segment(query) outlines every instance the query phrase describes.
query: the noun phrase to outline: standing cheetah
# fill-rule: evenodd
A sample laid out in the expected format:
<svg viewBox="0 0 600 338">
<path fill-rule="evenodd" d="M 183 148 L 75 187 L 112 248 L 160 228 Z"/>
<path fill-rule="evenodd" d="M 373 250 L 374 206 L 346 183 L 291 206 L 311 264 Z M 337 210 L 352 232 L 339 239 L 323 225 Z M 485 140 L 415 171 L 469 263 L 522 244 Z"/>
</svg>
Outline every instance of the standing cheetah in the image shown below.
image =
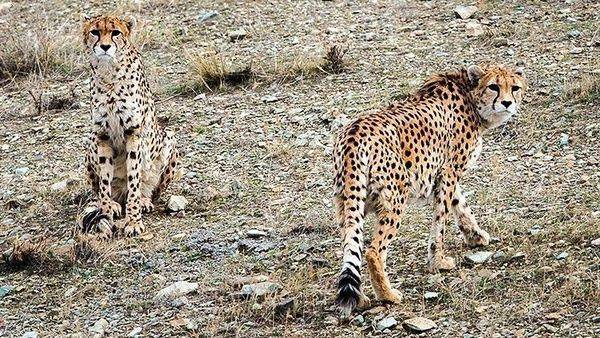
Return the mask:
<svg viewBox="0 0 600 338">
<path fill-rule="evenodd" d="M 428 261 L 430 271 L 447 270 L 456 267 L 453 258 L 445 255 L 443 246 L 444 228 L 448 214 L 452 213 L 468 245 L 488 245 L 490 236 L 479 227 L 461 192 L 459 182 L 465 171 L 477 159 L 482 147 L 482 135 L 487 131 L 504 123 L 517 112 L 526 85 L 522 69 L 510 70 L 499 65 L 483 69 L 472 65 L 466 70 L 432 76 L 416 93 L 403 102 L 395 102 L 388 108 L 375 113 L 363 115 L 342 130 L 334 148 L 334 198 L 343 241 L 343 262 L 338 288 L 337 304 L 343 317 L 348 317 L 356 306 L 366 306 L 370 301 L 361 291 L 361 264 L 363 253 L 363 227 L 365 215 L 370 211 L 376 211 L 378 221 L 371 243 L 365 253 L 368 268 L 376 298 L 382 301 L 397 303 L 401 300 L 401 292 L 392 288 L 385 271 L 387 250 L 398 229 L 406 205 L 416 199 L 433 197 L 434 217 L 428 242 Z"/>
<path fill-rule="evenodd" d="M 109 16 L 86 18 L 83 27 L 84 42 L 89 54 L 92 73 L 91 90 L 91 108 L 93 128 L 85 160 L 88 180 L 91 186 L 95 199 L 90 203 L 81 217 L 81 225 L 85 231 L 96 230 L 104 237 L 110 237 L 115 227 L 128 235 L 137 235 L 144 231 L 140 213 L 153 210 L 153 202 L 172 180 L 177 163 L 177 151 L 172 133 L 158 125 L 155 115 L 154 100 L 145 77 L 140 55 L 129 39 L 136 22 L 134 18 L 121 19 Z M 124 217 L 113 224 L 113 217 L 119 217 L 124 209 L 125 213 Z"/>
</svg>

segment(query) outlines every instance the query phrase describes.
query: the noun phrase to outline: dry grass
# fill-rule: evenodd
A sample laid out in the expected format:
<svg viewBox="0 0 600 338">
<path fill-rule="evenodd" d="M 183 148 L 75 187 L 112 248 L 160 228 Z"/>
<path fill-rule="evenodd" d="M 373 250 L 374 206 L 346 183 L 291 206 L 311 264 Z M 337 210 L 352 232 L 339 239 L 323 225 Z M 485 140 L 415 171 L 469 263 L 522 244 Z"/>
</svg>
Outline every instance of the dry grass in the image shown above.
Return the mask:
<svg viewBox="0 0 600 338">
<path fill-rule="evenodd" d="M 0 84 L 19 78 L 27 76 L 32 74 L 42 76 L 47 76 L 54 72 L 70 73 L 75 69 L 77 62 L 76 48 L 72 44 L 73 39 L 64 35 L 65 33 L 38 28 L 29 31 L 28 34 L 19 34 L 3 31 L 0 34 L 6 38 L 0 51 Z"/>
<path fill-rule="evenodd" d="M 596 103 L 600 102 L 600 75 L 596 74 L 586 74 L 579 79 L 575 81 L 570 81 L 565 83 L 563 94 L 563 98 L 566 100 L 573 100 L 581 102 L 590 103 Z"/>
<path fill-rule="evenodd" d="M 11 270 L 21 270 L 30 267 L 38 267 L 43 265 L 49 261 L 48 248 L 49 242 L 49 238 L 39 238 L 37 239 L 17 239 L 13 244 L 12 248 L 5 252 L 4 252 L 3 256 L 5 267 Z"/>
<path fill-rule="evenodd" d="M 232 64 L 224 60 L 222 56 L 217 53 L 210 53 L 206 54 L 200 53 L 188 53 L 187 58 L 189 72 L 191 79 L 184 86 L 193 92 L 215 91 L 227 86 L 235 87 L 244 85 L 250 82 L 254 75 L 250 65 L 243 67 L 237 71 Z"/>
</svg>

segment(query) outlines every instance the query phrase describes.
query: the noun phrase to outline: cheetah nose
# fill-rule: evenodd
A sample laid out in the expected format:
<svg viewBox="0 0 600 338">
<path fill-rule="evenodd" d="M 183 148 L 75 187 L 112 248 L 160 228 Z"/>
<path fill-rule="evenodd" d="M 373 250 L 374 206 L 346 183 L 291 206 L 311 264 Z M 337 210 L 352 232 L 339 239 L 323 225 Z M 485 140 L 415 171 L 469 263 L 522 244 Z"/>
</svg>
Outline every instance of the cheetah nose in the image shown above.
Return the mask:
<svg viewBox="0 0 600 338">
<path fill-rule="evenodd" d="M 105 52 L 109 50 L 111 46 L 109 45 L 100 45 L 100 48 L 105 51 Z"/>
<path fill-rule="evenodd" d="M 501 104 L 506 108 L 507 108 L 513 103 L 510 101 L 501 101 Z"/>
</svg>

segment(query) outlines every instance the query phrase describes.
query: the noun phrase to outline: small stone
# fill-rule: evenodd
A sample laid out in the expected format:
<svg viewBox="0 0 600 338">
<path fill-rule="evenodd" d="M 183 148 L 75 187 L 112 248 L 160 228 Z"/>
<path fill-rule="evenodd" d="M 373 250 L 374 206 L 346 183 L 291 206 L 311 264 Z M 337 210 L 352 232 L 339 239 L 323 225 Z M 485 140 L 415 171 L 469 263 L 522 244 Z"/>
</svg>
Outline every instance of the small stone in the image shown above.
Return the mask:
<svg viewBox="0 0 600 338">
<path fill-rule="evenodd" d="M 467 36 L 474 37 L 479 36 L 485 33 L 485 32 L 482 25 L 476 22 L 468 22 L 465 26 L 465 28 Z"/>
<path fill-rule="evenodd" d="M 213 19 L 218 16 L 219 13 L 216 11 L 209 11 L 199 16 L 198 21 L 201 23 L 212 20 Z"/>
<path fill-rule="evenodd" d="M 69 187 L 74 186 L 77 182 L 77 180 L 69 178 L 55 183 L 50 186 L 50 189 L 54 191 L 62 192 L 66 191 Z"/>
<path fill-rule="evenodd" d="M 351 320 L 351 324 L 353 325 L 360 326 L 364 324 L 365 320 L 363 315 L 360 314 L 356 316 Z"/>
<path fill-rule="evenodd" d="M 508 158 L 507 156 L 507 161 L 512 162 L 518 161 L 518 157 L 516 156 L 509 156 Z"/>
<path fill-rule="evenodd" d="M 467 255 L 465 258 L 470 262 L 476 264 L 481 264 L 485 262 L 492 257 L 494 253 L 493 252 L 485 251 L 480 251 Z"/>
<path fill-rule="evenodd" d="M 534 236 L 539 234 L 540 232 L 541 234 L 542 229 L 538 228 L 540 227 L 535 226 L 529 229 L 529 233 Z"/>
<path fill-rule="evenodd" d="M 192 283 L 185 281 L 181 281 L 173 283 L 169 286 L 162 289 L 155 295 L 154 300 L 158 301 L 166 299 L 174 299 L 179 297 L 190 293 L 198 289 L 198 283 Z"/>
<path fill-rule="evenodd" d="M 19 175 L 23 175 L 28 174 L 26 173 L 30 170 L 29 169 L 28 167 L 22 167 L 15 169 L 15 173 Z"/>
<path fill-rule="evenodd" d="M 289 298 L 282 301 L 276 304 L 274 308 L 275 315 L 280 317 L 284 317 L 290 313 L 293 309 L 295 305 L 295 302 L 293 298 Z"/>
<path fill-rule="evenodd" d="M 283 287 L 279 284 L 270 282 L 259 282 L 261 283 L 249 284 L 243 285 L 241 291 L 241 296 L 246 298 L 249 297 L 262 297 L 266 295 L 277 293 Z"/>
<path fill-rule="evenodd" d="M 568 31 L 568 35 L 572 38 L 578 38 L 581 34 L 581 32 L 575 29 Z"/>
<path fill-rule="evenodd" d="M 38 337 L 38 333 L 35 331 L 30 331 L 26 332 L 20 337 L 25 338 L 36 338 Z"/>
<path fill-rule="evenodd" d="M 395 318 L 390 316 L 391 317 L 387 317 L 381 320 L 377 323 L 376 327 L 378 331 L 383 331 L 387 329 L 390 329 L 396 326 L 398 322 L 397 321 Z"/>
<path fill-rule="evenodd" d="M 171 195 L 168 202 L 167 206 L 168 210 L 175 212 L 181 211 L 184 210 L 188 203 L 187 199 L 185 197 L 177 195 Z"/>
<path fill-rule="evenodd" d="M 101 318 L 97 321 L 96 321 L 94 325 L 90 328 L 90 332 L 94 333 L 96 337 L 97 336 L 103 336 L 105 333 L 109 325 L 108 321 L 103 318 Z"/>
<path fill-rule="evenodd" d="M 522 252 L 516 252 L 518 253 L 513 254 L 510 259 L 511 261 L 515 261 L 520 260 L 526 257 L 526 254 Z"/>
<path fill-rule="evenodd" d="M 188 297 L 182 296 L 175 299 L 171 302 L 171 306 L 178 308 L 187 305 L 189 302 L 187 298 Z"/>
<path fill-rule="evenodd" d="M 435 328 L 438 326 L 433 321 L 427 318 L 421 317 L 413 317 L 415 318 L 408 319 L 403 322 L 403 326 L 404 326 L 406 330 L 416 332 L 424 332 Z"/>
<path fill-rule="evenodd" d="M 281 99 L 273 95 L 266 95 L 261 98 L 261 101 L 265 103 L 270 103 L 275 102 L 280 100 Z"/>
<path fill-rule="evenodd" d="M 439 297 L 439 293 L 437 292 L 427 292 L 424 294 L 424 298 L 427 300 L 435 299 Z"/>
<path fill-rule="evenodd" d="M 266 232 L 256 229 L 250 229 L 252 230 L 248 230 L 246 234 L 248 238 L 257 238 L 264 237 L 268 235 Z"/>
<path fill-rule="evenodd" d="M 0 287 L 0 299 L 2 299 L 4 297 L 14 289 L 14 287 L 6 285 Z"/>
<path fill-rule="evenodd" d="M 567 258 L 569 256 L 567 252 L 562 252 L 555 257 L 558 260 L 563 260 Z"/>
<path fill-rule="evenodd" d="M 66 290 L 63 296 L 65 297 L 63 298 L 68 298 L 72 297 L 77 290 L 77 288 L 73 286 Z"/>
<path fill-rule="evenodd" d="M 479 9 L 475 6 L 468 6 L 460 5 L 456 7 L 455 6 L 454 13 L 457 18 L 463 19 L 467 19 L 474 15 L 473 14 Z"/>
<path fill-rule="evenodd" d="M 129 332 L 128 337 L 137 337 L 142 331 L 142 327 L 136 327 L 131 331 Z"/>
<path fill-rule="evenodd" d="M 236 29 L 238 30 L 231 31 L 227 34 L 231 42 L 236 41 L 244 39 L 247 35 L 247 32 L 243 29 Z"/>
<path fill-rule="evenodd" d="M 600 246 L 600 238 L 599 238 L 592 240 L 591 243 L 592 246 Z"/>
<path fill-rule="evenodd" d="M 559 141 L 561 146 L 566 147 L 564 146 L 568 146 L 569 142 L 569 135 L 564 133 L 562 133 L 560 137 L 560 141 Z"/>
<path fill-rule="evenodd" d="M 581 54 L 583 52 L 583 48 L 580 47 L 576 47 L 570 50 L 571 55 L 572 54 Z"/>
<path fill-rule="evenodd" d="M 556 333 L 559 329 L 551 325 L 546 323 L 546 324 L 543 325 L 543 328 L 548 332 L 552 333 Z"/>
</svg>

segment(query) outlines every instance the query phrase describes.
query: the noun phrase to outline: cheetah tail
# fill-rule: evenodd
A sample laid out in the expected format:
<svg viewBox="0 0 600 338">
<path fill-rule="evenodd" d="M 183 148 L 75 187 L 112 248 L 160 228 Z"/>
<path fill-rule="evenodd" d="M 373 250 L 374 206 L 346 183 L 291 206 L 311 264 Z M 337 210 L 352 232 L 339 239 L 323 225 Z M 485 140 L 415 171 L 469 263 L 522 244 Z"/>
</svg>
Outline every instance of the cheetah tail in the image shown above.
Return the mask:
<svg viewBox="0 0 600 338">
<path fill-rule="evenodd" d="M 79 228 L 82 232 L 91 232 L 95 229 L 102 219 L 108 218 L 107 216 L 102 214 L 100 209 L 95 201 L 91 201 L 93 202 L 88 203 L 81 214 L 78 215 L 77 221 Z"/>
<path fill-rule="evenodd" d="M 358 306 L 362 305 L 366 298 L 361 291 L 361 268 L 363 249 L 363 227 L 365 214 L 366 192 L 366 176 L 363 174 L 350 174 L 346 171 L 343 187 L 337 204 L 339 209 L 338 214 L 340 218 L 339 222 L 342 228 L 343 244 L 343 263 L 338 283 L 338 294 L 336 302 L 342 318 L 348 318 L 353 310 Z"/>
</svg>

